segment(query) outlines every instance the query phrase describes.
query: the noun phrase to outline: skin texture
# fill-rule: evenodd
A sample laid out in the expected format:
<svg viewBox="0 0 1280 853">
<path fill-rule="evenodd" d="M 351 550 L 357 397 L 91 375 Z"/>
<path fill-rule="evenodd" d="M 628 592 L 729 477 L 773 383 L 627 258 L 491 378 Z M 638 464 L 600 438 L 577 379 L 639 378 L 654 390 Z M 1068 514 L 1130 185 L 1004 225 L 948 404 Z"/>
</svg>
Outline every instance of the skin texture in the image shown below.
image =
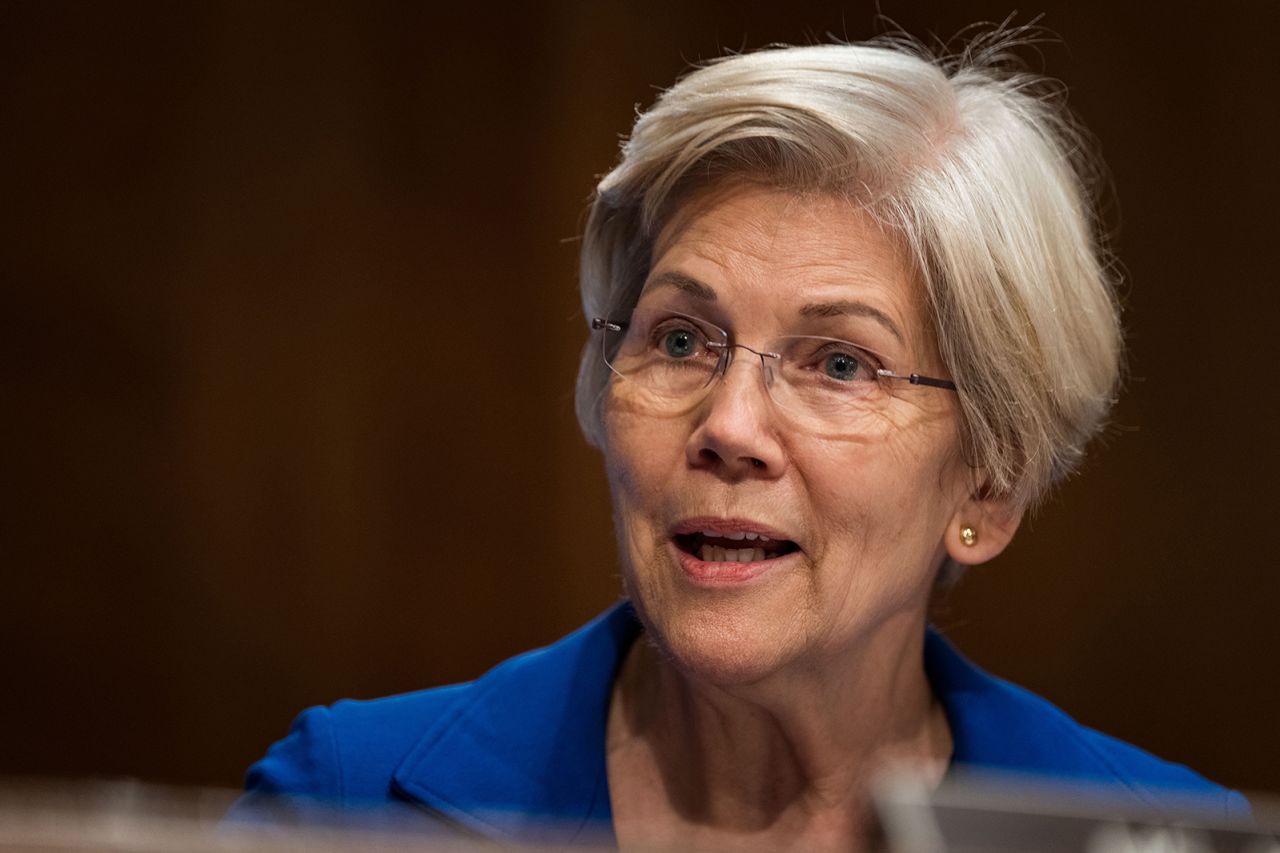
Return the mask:
<svg viewBox="0 0 1280 853">
<path fill-rule="evenodd" d="M 741 350 L 706 396 L 680 411 L 655 413 L 651 399 L 625 379 L 612 381 L 605 410 L 606 458 L 625 585 L 644 623 L 646 641 L 635 644 L 615 685 L 607 748 L 616 830 L 623 845 L 758 849 L 849 847 L 866 840 L 865 790 L 869 776 L 888 761 L 915 760 L 940 779 L 952 749 L 946 721 L 925 680 L 921 657 L 926 608 L 934 578 L 947 553 L 970 565 L 997 555 L 1015 531 L 1021 514 L 982 494 L 980 473 L 962 462 L 954 394 L 897 383 L 880 405 L 857 411 L 841 429 L 817 429 L 775 406 L 762 379 L 761 360 Z M 839 199 L 736 186 L 703 193 L 680 210 L 657 241 L 642 303 L 657 301 L 728 328 L 736 341 L 757 348 L 782 335 L 809 334 L 852 340 L 881 355 L 889 370 L 944 376 L 918 287 L 895 242 L 857 208 Z M 671 538 L 676 524 L 691 518 L 734 519 L 778 531 L 801 548 L 745 583 L 708 584 L 692 581 Z M 850 302 L 873 310 L 827 317 L 799 316 L 803 304 Z M 712 301 L 663 282 L 692 278 L 715 293 Z M 966 524 L 979 528 L 979 544 L 964 547 L 958 531 Z M 889 320 L 898 336 L 870 315 L 876 311 Z"/>
</svg>

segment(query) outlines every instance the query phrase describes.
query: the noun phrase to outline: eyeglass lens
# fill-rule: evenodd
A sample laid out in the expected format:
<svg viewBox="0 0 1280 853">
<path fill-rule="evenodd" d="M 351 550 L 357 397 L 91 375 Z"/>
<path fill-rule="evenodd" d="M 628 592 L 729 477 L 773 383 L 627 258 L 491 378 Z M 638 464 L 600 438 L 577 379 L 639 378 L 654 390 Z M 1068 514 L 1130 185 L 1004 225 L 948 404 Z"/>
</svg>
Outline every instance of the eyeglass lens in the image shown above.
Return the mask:
<svg viewBox="0 0 1280 853">
<path fill-rule="evenodd" d="M 759 349 L 733 343 L 725 330 L 701 318 L 669 309 L 638 307 L 625 327 L 604 331 L 603 351 L 607 364 L 616 373 L 643 388 L 650 406 L 675 408 L 692 403 L 711 387 L 717 375 L 723 373 L 736 355 L 755 353 L 761 362 L 764 383 L 775 403 L 795 414 L 827 424 L 830 420 L 868 409 L 889 393 L 888 385 L 877 373 L 883 366 L 873 353 L 850 342 L 815 336 L 784 336 Z"/>
</svg>

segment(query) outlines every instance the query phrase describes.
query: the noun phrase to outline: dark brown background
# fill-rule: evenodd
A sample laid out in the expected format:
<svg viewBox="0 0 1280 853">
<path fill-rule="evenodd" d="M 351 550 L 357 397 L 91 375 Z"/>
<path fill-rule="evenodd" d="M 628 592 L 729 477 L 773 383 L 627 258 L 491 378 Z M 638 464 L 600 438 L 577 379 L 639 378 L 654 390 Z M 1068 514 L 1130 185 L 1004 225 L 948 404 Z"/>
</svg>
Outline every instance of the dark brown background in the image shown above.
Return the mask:
<svg viewBox="0 0 1280 853">
<path fill-rule="evenodd" d="M 346 696 L 373 696 L 471 677 L 505 656 L 555 638 L 613 601 L 619 588 L 600 460 L 577 435 L 570 400 L 576 354 L 586 334 L 575 298 L 575 238 L 594 175 L 608 170 L 635 111 L 693 60 L 766 43 L 866 37 L 877 29 L 871 2 L 668 2 L 477 4 L 432 11 L 413 3 L 88 3 L 0 2 L 0 449 L 0 649 L 0 774 L 119 775 L 231 786 L 302 706 Z M 1108 213 L 1128 275 L 1124 291 L 1133 375 L 1109 440 L 998 562 L 974 571 L 942 622 L 978 661 L 1049 696 L 1083 720 L 1238 787 L 1280 790 L 1276 601 L 1276 341 L 1277 15 L 1265 1 L 1183 16 L 1122 3 L 1056 0 L 1022 8 L 1060 36 L 1029 59 L 1069 84 L 1072 105 L 1101 140 L 1121 205 Z M 1007 2 L 883 2 L 883 10 L 912 33 L 950 35 L 969 22 L 1005 18 Z"/>
</svg>

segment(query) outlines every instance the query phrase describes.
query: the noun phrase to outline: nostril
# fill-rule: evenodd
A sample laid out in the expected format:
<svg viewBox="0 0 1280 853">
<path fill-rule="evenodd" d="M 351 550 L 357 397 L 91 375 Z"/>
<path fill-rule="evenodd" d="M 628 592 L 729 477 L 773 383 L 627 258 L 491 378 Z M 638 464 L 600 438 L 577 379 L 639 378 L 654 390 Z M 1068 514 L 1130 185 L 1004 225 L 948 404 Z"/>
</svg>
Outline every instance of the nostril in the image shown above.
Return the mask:
<svg viewBox="0 0 1280 853">
<path fill-rule="evenodd" d="M 765 463 L 760 459 L 752 457 L 750 461 L 753 467 L 758 469 L 765 467 Z"/>
</svg>

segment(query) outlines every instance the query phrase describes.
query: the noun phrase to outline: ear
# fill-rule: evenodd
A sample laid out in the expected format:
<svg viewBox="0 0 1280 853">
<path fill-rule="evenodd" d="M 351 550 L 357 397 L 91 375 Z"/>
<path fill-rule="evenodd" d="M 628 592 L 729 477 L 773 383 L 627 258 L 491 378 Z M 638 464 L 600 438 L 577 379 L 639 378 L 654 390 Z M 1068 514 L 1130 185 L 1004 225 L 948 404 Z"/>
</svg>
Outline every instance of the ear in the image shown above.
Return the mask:
<svg viewBox="0 0 1280 853">
<path fill-rule="evenodd" d="M 965 565 L 977 565 L 993 559 L 1005 549 L 1018 529 L 1025 509 L 1006 495 L 992 495 L 984 483 L 979 487 L 958 507 L 947 528 L 944 543 L 949 556 L 958 563 Z M 966 535 L 966 530 L 971 531 L 971 535 Z"/>
</svg>

